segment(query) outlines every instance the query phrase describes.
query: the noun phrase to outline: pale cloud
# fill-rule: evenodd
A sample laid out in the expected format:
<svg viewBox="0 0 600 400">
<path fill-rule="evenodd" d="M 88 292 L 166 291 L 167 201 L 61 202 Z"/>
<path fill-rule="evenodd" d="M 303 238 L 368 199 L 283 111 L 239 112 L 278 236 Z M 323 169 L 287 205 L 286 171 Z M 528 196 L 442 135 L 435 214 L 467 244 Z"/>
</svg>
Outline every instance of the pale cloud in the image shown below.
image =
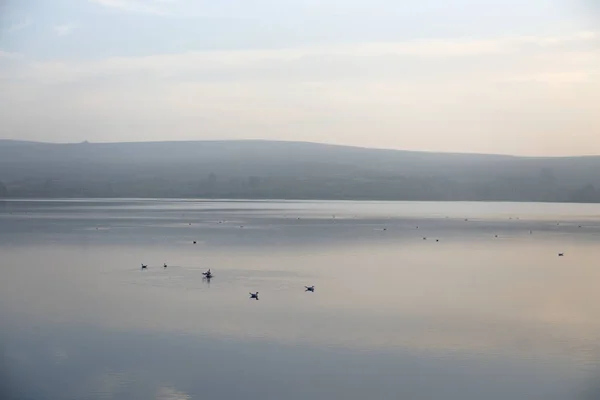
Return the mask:
<svg viewBox="0 0 600 400">
<path fill-rule="evenodd" d="M 27 28 L 33 24 L 33 20 L 29 17 L 12 24 L 6 30 L 7 33 L 11 34 L 16 32 Z"/>
<path fill-rule="evenodd" d="M 501 82 L 532 82 L 554 84 L 562 84 L 583 83 L 594 80 L 598 81 L 598 77 L 600 77 L 600 66 L 599 69 L 591 71 L 551 72 L 541 73 L 511 77 L 498 80 Z"/>
<path fill-rule="evenodd" d="M 527 36 L 523 36 L 518 38 L 517 40 L 526 43 L 531 43 L 539 45 L 546 45 L 550 46 L 559 44 L 566 43 L 585 41 L 595 41 L 600 39 L 600 35 L 596 32 L 590 31 L 581 31 L 583 32 L 578 32 L 571 35 L 567 35 L 558 37 L 549 37 Z"/>
<path fill-rule="evenodd" d="M 21 54 L 12 52 L 8 52 L 0 50 L 0 59 L 4 58 L 5 59 L 9 59 L 13 60 L 17 59 L 21 57 Z"/>
<path fill-rule="evenodd" d="M 250 15 L 236 13 L 232 11 L 234 7 L 223 6 L 217 2 L 211 3 L 192 0 L 87 0 L 97 5 L 125 12 L 145 14 L 162 17 L 177 18 L 208 18 L 245 19 L 250 18 Z"/>
<path fill-rule="evenodd" d="M 418 40 L 401 42 L 369 43 L 268 50 L 235 50 L 197 51 L 174 54 L 162 54 L 138 57 L 113 57 L 101 60 L 64 62 L 60 61 L 28 63 L 16 75 L 23 79 L 28 79 L 42 83 L 57 83 L 72 82 L 105 76 L 119 76 L 142 73 L 151 74 L 160 78 L 174 78 L 193 79 L 212 74 L 213 79 L 252 79 L 256 80 L 297 79 L 305 80 L 342 79 L 346 76 L 350 79 L 358 79 L 383 71 L 388 78 L 402 79 L 402 75 L 394 68 L 411 69 L 417 62 L 437 69 L 430 79 L 449 74 L 453 63 L 466 63 L 471 59 L 479 58 L 484 63 L 496 57 L 499 63 L 523 64 L 523 60 L 535 62 L 534 71 L 516 71 L 514 76 L 498 76 L 494 81 L 523 80 L 523 76 L 540 76 L 547 74 L 546 78 L 573 75 L 573 69 L 582 65 L 597 65 L 600 54 L 594 51 L 599 35 L 589 32 L 563 37 L 519 37 L 483 40 L 460 39 Z M 563 52 L 558 48 L 566 43 L 585 46 L 580 52 Z M 563 65 L 569 71 L 548 71 L 548 67 L 559 68 L 556 64 L 567 64 L 575 57 L 581 57 L 581 61 L 573 61 L 573 65 Z M 460 70 L 470 75 L 474 73 L 487 73 L 481 67 L 471 70 Z M 541 64 L 550 61 L 550 65 L 539 71 Z M 580 79 L 589 71 L 578 72 Z M 494 70 L 495 60 L 489 67 Z M 524 64 L 523 68 L 533 69 Z"/>
<path fill-rule="evenodd" d="M 172 6 L 177 4 L 177 0 L 88 0 L 99 5 L 127 12 L 141 13 L 168 17 L 184 16 L 184 14 L 180 15 L 176 12 L 179 8 L 174 9 Z"/>
<path fill-rule="evenodd" d="M 76 28 L 76 26 L 72 24 L 64 24 L 62 25 L 58 25 L 54 27 L 54 29 L 55 33 L 59 36 L 66 36 L 71 34 Z"/>
</svg>

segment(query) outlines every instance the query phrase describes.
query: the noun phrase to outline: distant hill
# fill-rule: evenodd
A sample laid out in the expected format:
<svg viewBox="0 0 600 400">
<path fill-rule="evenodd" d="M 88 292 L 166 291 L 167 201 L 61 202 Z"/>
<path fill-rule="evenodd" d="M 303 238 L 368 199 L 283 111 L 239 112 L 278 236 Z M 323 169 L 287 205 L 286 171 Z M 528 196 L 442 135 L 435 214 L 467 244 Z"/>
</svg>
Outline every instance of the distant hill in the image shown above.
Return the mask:
<svg viewBox="0 0 600 400">
<path fill-rule="evenodd" d="M 0 140 L 0 197 L 135 197 L 305 199 L 537 201 L 574 202 L 600 202 L 600 157 L 532 158 L 494 155 L 435 153 L 373 149 L 299 142 L 257 141 L 221 141 L 57 144 Z"/>
</svg>

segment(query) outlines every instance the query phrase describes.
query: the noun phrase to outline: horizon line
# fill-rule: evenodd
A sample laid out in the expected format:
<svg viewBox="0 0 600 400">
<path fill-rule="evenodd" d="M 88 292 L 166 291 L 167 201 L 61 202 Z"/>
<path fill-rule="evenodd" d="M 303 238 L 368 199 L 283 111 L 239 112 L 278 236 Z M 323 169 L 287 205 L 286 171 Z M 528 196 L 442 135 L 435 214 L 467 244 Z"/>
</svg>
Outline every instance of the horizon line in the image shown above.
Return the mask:
<svg viewBox="0 0 600 400">
<path fill-rule="evenodd" d="M 502 153 L 492 153 L 461 151 L 412 150 L 386 147 L 373 147 L 335 143 L 293 140 L 271 139 L 208 139 L 186 140 L 170 140 L 126 141 L 119 142 L 111 141 L 93 141 L 85 140 L 78 142 L 58 142 L 16 139 L 8 138 L 4 139 L 0 138 L 0 143 L 5 142 L 10 142 L 28 144 L 57 145 L 116 145 L 121 144 L 125 145 L 138 144 L 156 144 L 179 143 L 213 143 L 217 142 L 221 143 L 232 142 L 261 142 L 274 143 L 303 144 L 367 150 L 376 151 L 384 151 L 410 153 L 421 153 L 447 155 L 483 156 L 516 158 L 543 159 L 588 158 L 600 157 L 600 154 L 572 155 L 551 155 L 547 156 L 531 155 L 521 155 Z"/>
</svg>

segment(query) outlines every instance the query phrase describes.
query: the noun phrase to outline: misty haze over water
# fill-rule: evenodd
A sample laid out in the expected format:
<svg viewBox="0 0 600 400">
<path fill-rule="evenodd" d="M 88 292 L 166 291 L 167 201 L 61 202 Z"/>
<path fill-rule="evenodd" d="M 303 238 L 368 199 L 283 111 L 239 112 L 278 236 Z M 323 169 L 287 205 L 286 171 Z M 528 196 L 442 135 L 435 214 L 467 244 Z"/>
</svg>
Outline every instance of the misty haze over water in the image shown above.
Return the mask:
<svg viewBox="0 0 600 400">
<path fill-rule="evenodd" d="M 0 141 L 0 197 L 17 198 L 87 198 L 92 197 L 169 198 L 294 199 L 380 200 L 578 202 L 600 202 L 600 157 L 533 158 L 493 155 L 435 153 L 382 150 L 299 142 L 255 141 L 212 141 L 178 142 L 54 144 L 11 141 Z"/>
</svg>

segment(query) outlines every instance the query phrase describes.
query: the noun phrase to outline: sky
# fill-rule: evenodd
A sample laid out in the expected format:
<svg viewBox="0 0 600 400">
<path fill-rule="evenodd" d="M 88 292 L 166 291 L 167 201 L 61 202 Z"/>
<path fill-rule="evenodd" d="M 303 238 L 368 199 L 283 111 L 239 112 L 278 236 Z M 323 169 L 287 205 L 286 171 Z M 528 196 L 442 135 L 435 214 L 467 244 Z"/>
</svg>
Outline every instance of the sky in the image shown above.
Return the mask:
<svg viewBox="0 0 600 400">
<path fill-rule="evenodd" d="M 432 151 L 492 153 L 540 156 L 600 154 L 600 2 L 587 0 L 211 0 L 0 0 L 0 138 L 54 142 L 90 142 L 247 139 L 310 141 L 369 147 Z"/>
</svg>

